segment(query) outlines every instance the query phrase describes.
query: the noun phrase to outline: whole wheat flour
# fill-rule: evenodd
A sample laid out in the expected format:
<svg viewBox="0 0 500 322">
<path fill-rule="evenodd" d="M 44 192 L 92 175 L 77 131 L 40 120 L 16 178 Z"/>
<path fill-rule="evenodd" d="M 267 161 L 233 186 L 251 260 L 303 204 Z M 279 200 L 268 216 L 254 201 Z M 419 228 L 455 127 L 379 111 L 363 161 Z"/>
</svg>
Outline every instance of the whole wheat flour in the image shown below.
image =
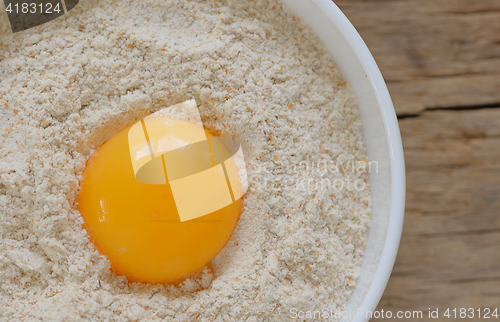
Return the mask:
<svg viewBox="0 0 500 322">
<path fill-rule="evenodd" d="M 34 29 L 12 34 L 3 7 L 0 17 L 0 321 L 278 321 L 297 320 L 291 312 L 342 309 L 348 301 L 358 277 L 370 219 L 371 205 L 367 172 L 359 167 L 366 160 L 361 127 L 355 97 L 327 52 L 308 27 L 278 1 L 154 0 L 82 0 L 69 14 Z M 132 283 L 110 271 L 108 261 L 95 250 L 87 235 L 75 204 L 86 159 L 100 145 L 123 128 L 152 113 L 188 99 L 196 99 L 204 124 L 214 133 L 235 136 L 242 143 L 248 168 L 250 187 L 244 201 L 244 209 L 231 239 L 213 262 L 214 273 L 206 271 L 202 278 L 188 280 L 178 287 Z"/>
</svg>

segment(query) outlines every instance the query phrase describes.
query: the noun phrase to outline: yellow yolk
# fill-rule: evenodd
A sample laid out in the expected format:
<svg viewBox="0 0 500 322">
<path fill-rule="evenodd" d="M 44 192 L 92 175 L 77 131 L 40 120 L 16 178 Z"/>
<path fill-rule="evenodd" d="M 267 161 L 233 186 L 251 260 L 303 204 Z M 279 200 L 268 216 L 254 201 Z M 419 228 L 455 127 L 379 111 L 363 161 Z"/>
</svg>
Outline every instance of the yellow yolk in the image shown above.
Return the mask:
<svg viewBox="0 0 500 322">
<path fill-rule="evenodd" d="M 203 269 L 223 247 L 231 235 L 239 216 L 241 208 L 241 200 L 237 200 L 223 208 L 197 218 L 181 222 L 170 184 L 147 184 L 139 182 L 135 177 L 131 157 L 128 134 L 129 129 L 125 129 L 104 144 L 87 163 L 83 176 L 77 207 L 85 221 L 85 227 L 97 249 L 108 258 L 115 273 L 126 276 L 129 281 L 155 283 L 177 283 Z M 172 137 L 175 142 L 189 142 L 189 133 L 199 128 L 190 123 L 179 121 L 176 125 L 181 130 Z M 232 184 L 233 191 L 241 190 L 237 169 L 233 160 L 225 162 L 227 176 L 223 178 Z M 190 167 L 202 166 L 209 162 L 214 165 L 213 156 L 206 154 L 198 158 L 187 160 Z M 213 141 L 211 149 L 228 153 L 222 146 Z M 203 189 L 211 189 L 204 183 Z M 217 191 L 209 193 L 217 197 Z M 208 132 L 206 137 L 213 137 Z M 227 198 L 221 193 L 221 198 Z"/>
</svg>

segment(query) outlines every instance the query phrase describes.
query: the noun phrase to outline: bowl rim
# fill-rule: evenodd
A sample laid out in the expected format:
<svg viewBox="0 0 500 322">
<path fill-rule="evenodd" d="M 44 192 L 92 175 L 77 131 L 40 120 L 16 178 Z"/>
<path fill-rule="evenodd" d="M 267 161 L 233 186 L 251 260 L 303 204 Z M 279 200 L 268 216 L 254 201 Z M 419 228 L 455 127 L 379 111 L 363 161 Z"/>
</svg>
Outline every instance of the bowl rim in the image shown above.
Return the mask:
<svg viewBox="0 0 500 322">
<path fill-rule="evenodd" d="M 364 71 L 372 88 L 378 104 L 383 122 L 389 151 L 390 169 L 391 196 L 390 211 L 387 232 L 382 253 L 373 279 L 364 297 L 360 307 L 373 312 L 376 308 L 384 292 L 392 271 L 398 251 L 401 237 L 404 217 L 406 184 L 404 155 L 400 131 L 393 103 L 386 84 L 380 70 L 367 46 L 357 31 L 345 15 L 332 0 L 310 0 L 316 4 L 338 29 L 353 51 Z M 351 322 L 362 322 L 368 320 L 367 315 L 363 314 L 355 317 Z"/>
</svg>

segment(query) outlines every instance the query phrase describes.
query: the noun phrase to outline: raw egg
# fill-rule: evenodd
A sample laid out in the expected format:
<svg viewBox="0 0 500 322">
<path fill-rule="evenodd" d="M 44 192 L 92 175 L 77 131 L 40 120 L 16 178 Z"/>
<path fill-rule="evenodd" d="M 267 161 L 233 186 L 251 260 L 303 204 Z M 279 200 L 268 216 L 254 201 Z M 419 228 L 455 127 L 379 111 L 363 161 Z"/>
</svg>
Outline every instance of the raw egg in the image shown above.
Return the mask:
<svg viewBox="0 0 500 322">
<path fill-rule="evenodd" d="M 156 118 L 152 117 L 143 120 L 117 134 L 99 148 L 87 162 L 82 178 L 77 208 L 83 217 L 86 228 L 96 248 L 109 259 L 114 273 L 126 276 L 129 281 L 153 283 L 177 283 L 203 269 L 221 250 L 230 237 L 240 215 L 242 189 L 236 165 L 227 148 L 201 127 L 188 122 L 162 117 Z"/>
</svg>

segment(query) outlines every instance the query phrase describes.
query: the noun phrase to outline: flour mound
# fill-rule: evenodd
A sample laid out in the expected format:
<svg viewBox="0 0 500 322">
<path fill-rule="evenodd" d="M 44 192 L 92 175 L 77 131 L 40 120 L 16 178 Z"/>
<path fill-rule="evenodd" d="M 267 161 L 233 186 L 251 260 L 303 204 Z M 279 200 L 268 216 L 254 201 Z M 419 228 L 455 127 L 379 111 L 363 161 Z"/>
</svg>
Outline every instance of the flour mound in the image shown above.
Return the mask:
<svg viewBox="0 0 500 322">
<path fill-rule="evenodd" d="M 316 165 L 332 161 L 366 161 L 361 128 L 355 97 L 325 49 L 307 26 L 293 16 L 285 6 L 276 1 L 110 0 L 91 1 L 81 0 L 77 7 L 62 17 L 36 28 L 11 34 L 5 10 L 0 15 L 0 321 L 282 321 L 293 320 L 289 310 L 337 310 L 345 307 L 358 277 L 370 220 L 371 204 L 367 173 L 347 171 L 318 171 Z M 213 261 L 214 273 L 207 272 L 198 280 L 188 280 L 179 287 L 130 283 L 110 270 L 109 262 L 93 248 L 76 207 L 79 184 L 86 160 L 97 147 L 127 126 L 152 113 L 188 99 L 197 100 L 203 123 L 214 133 L 236 137 L 242 144 L 248 170 L 249 190 L 244 200 L 244 211 L 229 242 Z M 366 184 L 366 189 L 335 189 L 316 184 L 327 180 L 354 180 Z"/>
</svg>

